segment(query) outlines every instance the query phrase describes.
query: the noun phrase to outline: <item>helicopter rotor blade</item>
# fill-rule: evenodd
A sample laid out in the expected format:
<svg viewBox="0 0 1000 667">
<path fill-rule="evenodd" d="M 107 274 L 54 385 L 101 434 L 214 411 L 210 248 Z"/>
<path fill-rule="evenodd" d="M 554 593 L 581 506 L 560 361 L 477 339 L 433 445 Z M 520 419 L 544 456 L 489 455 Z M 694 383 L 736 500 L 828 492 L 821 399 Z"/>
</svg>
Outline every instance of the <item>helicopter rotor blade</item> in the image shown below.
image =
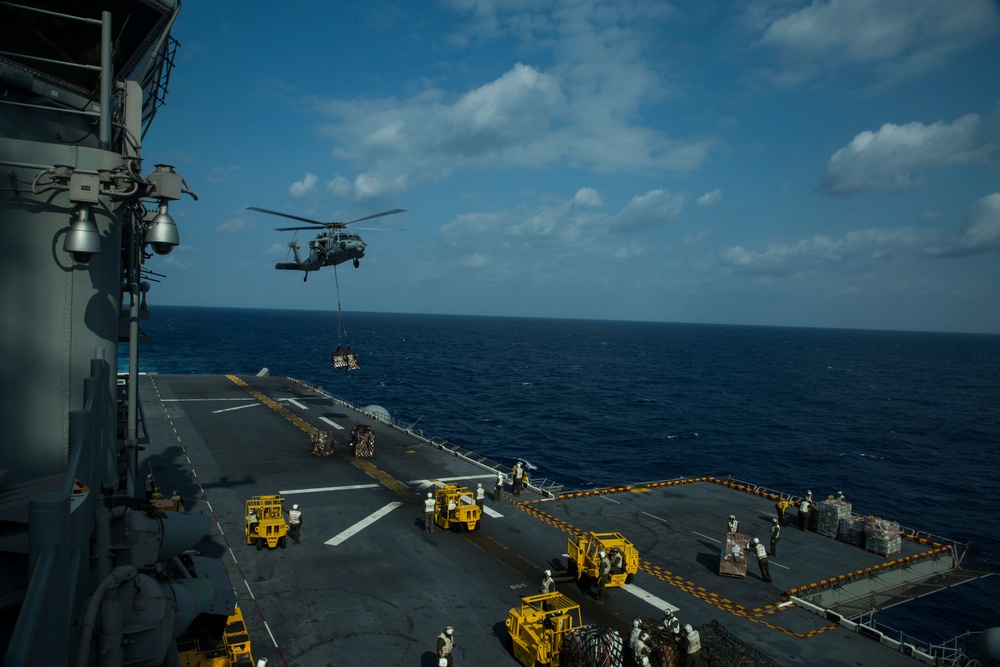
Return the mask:
<svg viewBox="0 0 1000 667">
<path fill-rule="evenodd" d="M 330 224 L 284 213 L 261 208 L 255 207 L 245 207 L 245 210 L 250 210 L 301 221 L 323 226 Z M 291 229 L 314 229 L 309 227 L 303 227 L 301 228 L 288 228 Z"/>
<path fill-rule="evenodd" d="M 307 230 L 316 231 L 317 227 L 287 227 L 285 228 L 275 228 L 276 231 L 288 231 Z"/>
<path fill-rule="evenodd" d="M 347 222 L 342 224 L 351 224 L 362 221 L 374 218 L 405 212 L 405 209 L 397 209 L 399 208 L 371 215 Z"/>
</svg>

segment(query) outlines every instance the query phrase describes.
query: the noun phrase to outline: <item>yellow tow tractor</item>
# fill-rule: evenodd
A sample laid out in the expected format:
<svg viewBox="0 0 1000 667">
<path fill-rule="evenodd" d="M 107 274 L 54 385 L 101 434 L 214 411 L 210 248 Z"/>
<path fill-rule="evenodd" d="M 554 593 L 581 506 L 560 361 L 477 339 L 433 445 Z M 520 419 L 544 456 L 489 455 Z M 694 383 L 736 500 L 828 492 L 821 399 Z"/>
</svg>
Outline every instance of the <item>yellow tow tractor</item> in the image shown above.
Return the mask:
<svg viewBox="0 0 1000 667">
<path fill-rule="evenodd" d="M 288 525 L 282 511 L 282 503 L 285 498 L 275 495 L 254 496 L 246 502 L 246 541 L 247 545 L 256 544 L 258 550 L 262 550 L 265 546 L 271 549 L 278 547 L 285 548 Z"/>
<path fill-rule="evenodd" d="M 478 530 L 482 511 L 476 503 L 473 492 L 466 488 L 450 484 L 439 486 L 436 491 L 435 500 L 435 523 L 443 529 L 449 529 L 459 532 L 463 530 L 471 531 Z"/>
<path fill-rule="evenodd" d="M 177 647 L 180 667 L 230 667 L 256 664 L 252 656 L 250 639 L 245 624 L 241 608 L 237 605 L 227 620 L 222 633 L 221 641 L 208 638 L 204 635 L 178 638 Z"/>
<path fill-rule="evenodd" d="M 604 551 L 610 558 L 612 550 L 617 549 L 622 558 L 621 567 L 615 567 L 613 558 L 608 587 L 619 587 L 626 583 L 630 583 L 638 569 L 639 561 L 638 552 L 632 543 L 619 533 L 587 533 L 569 539 L 567 547 L 569 573 L 574 575 L 578 581 L 586 576 L 596 580 L 599 576 L 600 552 Z"/>
<path fill-rule="evenodd" d="M 569 598 L 558 592 L 521 597 L 521 605 L 510 609 L 506 624 L 511 639 L 514 656 L 520 664 L 530 667 L 540 664 L 556 667 L 560 664 L 560 651 L 566 633 L 582 626 L 582 620 L 579 605 Z"/>
</svg>

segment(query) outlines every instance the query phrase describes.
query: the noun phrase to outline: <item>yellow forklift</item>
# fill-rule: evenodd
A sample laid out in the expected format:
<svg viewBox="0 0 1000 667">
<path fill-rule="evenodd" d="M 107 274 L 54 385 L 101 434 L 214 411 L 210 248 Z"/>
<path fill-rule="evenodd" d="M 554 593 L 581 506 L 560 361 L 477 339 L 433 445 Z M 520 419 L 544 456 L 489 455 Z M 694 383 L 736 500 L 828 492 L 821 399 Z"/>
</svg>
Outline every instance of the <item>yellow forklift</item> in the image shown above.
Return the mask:
<svg viewBox="0 0 1000 667">
<path fill-rule="evenodd" d="M 184 636 L 177 641 L 178 658 L 180 667 L 241 667 L 254 665 L 251 649 L 251 643 L 240 607 L 236 605 L 233 614 L 228 617 L 220 640 L 215 640 L 203 635 L 197 636 Z"/>
<path fill-rule="evenodd" d="M 619 533 L 587 533 L 568 540 L 567 550 L 568 558 L 568 571 L 579 580 L 585 577 L 598 578 L 601 558 L 599 552 L 604 551 L 613 562 L 607 587 L 619 587 L 632 581 L 634 574 L 638 571 L 639 561 L 638 552 L 632 543 Z M 621 554 L 621 567 L 614 567 L 614 559 L 610 557 L 615 549 Z"/>
<path fill-rule="evenodd" d="M 557 667 L 560 663 L 560 650 L 565 636 L 569 631 L 582 627 L 582 619 L 579 605 L 559 592 L 551 592 L 521 598 L 521 605 L 510 609 L 506 624 L 511 639 L 514 656 L 521 665 L 532 667 L 539 664 Z"/>
<path fill-rule="evenodd" d="M 262 550 L 265 546 L 270 549 L 277 547 L 285 548 L 288 528 L 282 509 L 283 498 L 275 495 L 254 496 L 246 502 L 246 545 L 256 544 L 258 550 Z"/>
<path fill-rule="evenodd" d="M 435 523 L 443 529 L 450 529 L 457 532 L 478 530 L 482 511 L 476 503 L 473 492 L 466 488 L 448 484 L 437 487 L 435 498 Z"/>
</svg>

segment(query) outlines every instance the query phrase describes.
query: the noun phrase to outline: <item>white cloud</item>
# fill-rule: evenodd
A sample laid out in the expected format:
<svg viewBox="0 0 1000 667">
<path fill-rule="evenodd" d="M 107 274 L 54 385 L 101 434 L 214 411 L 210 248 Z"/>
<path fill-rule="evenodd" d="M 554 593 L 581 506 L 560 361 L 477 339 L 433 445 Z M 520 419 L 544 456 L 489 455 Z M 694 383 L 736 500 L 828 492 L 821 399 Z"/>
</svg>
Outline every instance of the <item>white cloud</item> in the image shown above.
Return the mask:
<svg viewBox="0 0 1000 667">
<path fill-rule="evenodd" d="M 626 207 L 615 217 L 612 230 L 622 232 L 630 232 L 665 223 L 675 218 L 682 212 L 687 196 L 682 194 L 674 194 L 662 189 L 657 189 L 638 196 L 633 197 Z"/>
<path fill-rule="evenodd" d="M 928 248 L 928 254 L 947 256 L 968 256 L 991 252 L 1000 252 L 1000 191 L 979 199 L 971 208 L 957 236 L 947 245 Z"/>
<path fill-rule="evenodd" d="M 252 232 L 256 229 L 256 221 L 238 217 L 229 220 L 217 226 L 216 231 L 225 234 L 240 234 Z"/>
<path fill-rule="evenodd" d="M 928 125 L 915 122 L 904 125 L 886 123 L 876 132 L 866 131 L 859 134 L 846 146 L 835 152 L 828 160 L 819 189 L 828 194 L 850 194 L 872 190 L 892 190 L 910 188 L 920 183 L 922 170 L 931 167 L 986 161 L 997 151 L 997 144 L 979 140 L 980 120 L 977 114 L 967 114 L 948 124 L 941 121 Z"/>
<path fill-rule="evenodd" d="M 958 4 L 937 0 L 817 0 L 800 9 L 785 14 L 783 5 L 756 2 L 748 11 L 748 18 L 761 32 L 761 44 L 777 49 L 785 58 L 783 69 L 775 78 L 789 83 L 797 83 L 835 69 L 852 66 L 870 71 L 880 82 L 891 82 L 910 77 L 939 67 L 950 58 L 1000 31 L 1000 12 L 992 0 L 964 0 Z"/>
<path fill-rule="evenodd" d="M 700 196 L 696 201 L 696 205 L 701 208 L 710 208 L 722 200 L 722 194 L 721 190 L 717 188 Z"/>
<path fill-rule="evenodd" d="M 316 175 L 308 172 L 301 181 L 294 182 L 289 188 L 289 194 L 294 197 L 303 197 L 313 192 L 318 179 Z"/>
</svg>

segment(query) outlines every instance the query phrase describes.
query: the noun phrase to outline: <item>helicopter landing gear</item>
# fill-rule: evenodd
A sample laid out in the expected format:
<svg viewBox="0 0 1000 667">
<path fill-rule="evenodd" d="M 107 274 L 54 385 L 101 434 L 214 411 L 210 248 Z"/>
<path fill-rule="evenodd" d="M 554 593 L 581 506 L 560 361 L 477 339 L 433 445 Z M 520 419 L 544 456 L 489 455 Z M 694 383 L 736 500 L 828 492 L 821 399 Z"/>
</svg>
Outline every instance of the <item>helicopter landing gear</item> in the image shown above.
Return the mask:
<svg viewBox="0 0 1000 667">
<path fill-rule="evenodd" d="M 360 264 L 359 260 L 356 257 L 353 261 L 353 264 L 355 268 L 359 268 Z"/>
</svg>

